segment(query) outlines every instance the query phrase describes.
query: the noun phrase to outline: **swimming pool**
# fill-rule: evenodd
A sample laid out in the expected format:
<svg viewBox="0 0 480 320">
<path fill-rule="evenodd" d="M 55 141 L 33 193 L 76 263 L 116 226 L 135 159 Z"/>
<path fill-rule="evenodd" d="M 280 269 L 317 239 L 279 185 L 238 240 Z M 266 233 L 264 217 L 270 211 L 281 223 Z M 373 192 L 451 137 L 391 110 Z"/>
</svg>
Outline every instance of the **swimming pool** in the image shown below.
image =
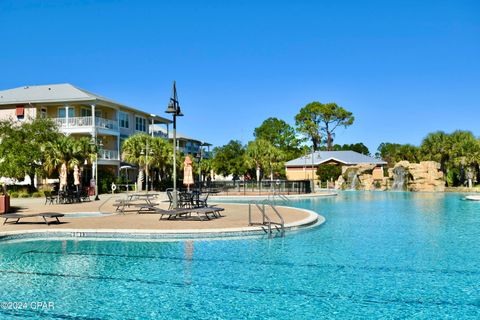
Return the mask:
<svg viewBox="0 0 480 320">
<path fill-rule="evenodd" d="M 480 311 L 480 203 L 461 200 L 462 195 L 452 194 L 374 192 L 345 192 L 336 197 L 296 200 L 290 205 L 314 210 L 327 217 L 327 222 L 320 227 L 287 234 L 284 238 L 254 238 L 214 241 L 138 242 L 55 240 L 2 242 L 0 248 L 0 301 L 38 302 L 54 302 L 54 309 L 0 309 L 0 318 L 120 319 L 173 318 L 230 319 L 253 318 L 302 319 L 335 318 L 416 318 L 420 319 L 443 318 L 478 318 Z"/>
</svg>

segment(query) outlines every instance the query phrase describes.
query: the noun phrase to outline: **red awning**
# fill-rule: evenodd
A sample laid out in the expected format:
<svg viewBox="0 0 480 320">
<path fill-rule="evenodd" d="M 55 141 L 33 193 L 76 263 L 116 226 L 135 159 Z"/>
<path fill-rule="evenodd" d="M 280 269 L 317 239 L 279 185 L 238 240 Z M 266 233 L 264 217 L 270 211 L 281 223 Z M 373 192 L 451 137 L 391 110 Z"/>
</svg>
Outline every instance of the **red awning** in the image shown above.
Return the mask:
<svg viewBox="0 0 480 320">
<path fill-rule="evenodd" d="M 17 106 L 16 109 L 16 116 L 24 116 L 24 108 L 25 110 L 24 106 Z"/>
</svg>

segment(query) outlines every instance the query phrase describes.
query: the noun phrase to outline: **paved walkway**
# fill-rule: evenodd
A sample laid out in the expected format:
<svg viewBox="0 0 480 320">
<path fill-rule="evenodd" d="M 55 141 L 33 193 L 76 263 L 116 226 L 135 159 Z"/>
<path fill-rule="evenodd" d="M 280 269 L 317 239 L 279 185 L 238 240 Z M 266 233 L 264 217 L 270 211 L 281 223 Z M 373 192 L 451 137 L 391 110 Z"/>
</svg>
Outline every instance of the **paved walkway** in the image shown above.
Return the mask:
<svg viewBox="0 0 480 320">
<path fill-rule="evenodd" d="M 46 225 L 40 217 L 24 218 L 17 224 L 8 223 L 0 227 L 0 233 L 6 231 L 35 230 L 39 231 L 43 229 L 54 230 L 70 229 L 107 230 L 117 229 L 128 230 L 169 230 L 216 229 L 220 231 L 225 229 L 249 227 L 248 222 L 248 205 L 226 204 L 218 204 L 224 208 L 223 217 L 216 219 L 201 221 L 194 214 L 191 218 L 172 220 L 159 220 L 159 214 L 138 214 L 134 212 L 130 212 L 124 215 L 115 213 L 114 201 L 125 195 L 100 195 L 101 200 L 75 204 L 45 205 L 45 199 L 12 199 L 11 206 L 18 208 L 18 213 L 27 214 L 31 213 L 54 212 L 64 213 L 65 217 L 61 219 L 62 223 Z M 304 210 L 280 207 L 279 211 L 284 218 L 286 224 L 303 223 L 308 219 L 312 220 L 312 214 Z M 69 218 L 68 214 L 79 212 L 98 212 L 115 214 L 110 216 L 96 217 Z M 260 222 L 261 217 L 258 210 L 253 210 L 253 218 Z M 168 202 L 161 202 L 160 207 L 166 209 L 168 206 Z M 160 195 L 159 200 L 165 199 L 164 194 Z M 274 217 L 273 211 L 269 210 L 270 216 Z"/>
</svg>

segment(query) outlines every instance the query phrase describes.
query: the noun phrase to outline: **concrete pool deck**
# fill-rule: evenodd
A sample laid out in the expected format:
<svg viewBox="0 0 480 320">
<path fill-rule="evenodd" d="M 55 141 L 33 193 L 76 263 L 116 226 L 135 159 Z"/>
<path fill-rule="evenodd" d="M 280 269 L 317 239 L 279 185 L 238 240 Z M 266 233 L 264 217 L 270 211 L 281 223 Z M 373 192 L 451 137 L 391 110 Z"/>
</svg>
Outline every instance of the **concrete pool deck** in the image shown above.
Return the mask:
<svg viewBox="0 0 480 320">
<path fill-rule="evenodd" d="M 261 226 L 248 226 L 248 204 L 218 204 L 225 209 L 220 218 L 201 221 L 194 215 L 189 219 L 159 220 L 160 215 L 151 213 L 139 214 L 133 211 L 118 215 L 113 204 L 115 200 L 124 197 L 124 195 L 100 195 L 101 200 L 75 204 L 45 205 L 45 200 L 41 198 L 33 199 L 12 199 L 11 204 L 21 214 L 26 214 L 52 212 L 64 213 L 65 217 L 59 219 L 63 223 L 46 225 L 40 217 L 23 218 L 18 224 L 8 223 L 0 227 L 0 236 L 16 235 L 38 233 L 87 233 L 93 235 L 99 233 L 148 235 L 152 234 L 203 234 L 253 232 L 264 232 Z M 284 219 L 286 229 L 295 229 L 306 226 L 323 223 L 326 219 L 312 211 L 288 207 L 276 206 Z M 69 217 L 68 214 L 92 212 L 110 213 L 110 215 L 93 217 Z M 251 209 L 254 221 L 261 221 L 260 211 Z M 165 202 L 160 202 L 160 208 L 166 209 L 169 205 Z M 279 221 L 274 218 L 275 214 L 269 214 L 273 221 Z M 159 201 L 163 201 L 164 194 L 160 194 Z M 274 213 L 270 208 L 266 213 Z M 210 200 L 211 204 L 214 204 L 214 200 Z"/>
</svg>

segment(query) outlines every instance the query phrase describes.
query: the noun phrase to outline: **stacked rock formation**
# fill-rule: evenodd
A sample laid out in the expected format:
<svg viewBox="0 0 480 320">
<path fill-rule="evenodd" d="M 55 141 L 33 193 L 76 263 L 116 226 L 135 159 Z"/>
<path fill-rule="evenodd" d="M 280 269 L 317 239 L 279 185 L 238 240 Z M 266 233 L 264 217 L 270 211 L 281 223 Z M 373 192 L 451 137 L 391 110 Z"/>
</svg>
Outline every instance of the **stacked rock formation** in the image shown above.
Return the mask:
<svg viewBox="0 0 480 320">
<path fill-rule="evenodd" d="M 389 176 L 393 178 L 393 171 L 398 167 L 403 167 L 408 173 L 407 186 L 407 190 L 412 191 L 426 191 L 443 192 L 445 188 L 444 176 L 442 171 L 440 171 L 440 167 L 439 163 L 432 161 L 423 161 L 419 163 L 411 163 L 407 161 L 399 161 L 393 169 L 389 169 Z"/>
</svg>

